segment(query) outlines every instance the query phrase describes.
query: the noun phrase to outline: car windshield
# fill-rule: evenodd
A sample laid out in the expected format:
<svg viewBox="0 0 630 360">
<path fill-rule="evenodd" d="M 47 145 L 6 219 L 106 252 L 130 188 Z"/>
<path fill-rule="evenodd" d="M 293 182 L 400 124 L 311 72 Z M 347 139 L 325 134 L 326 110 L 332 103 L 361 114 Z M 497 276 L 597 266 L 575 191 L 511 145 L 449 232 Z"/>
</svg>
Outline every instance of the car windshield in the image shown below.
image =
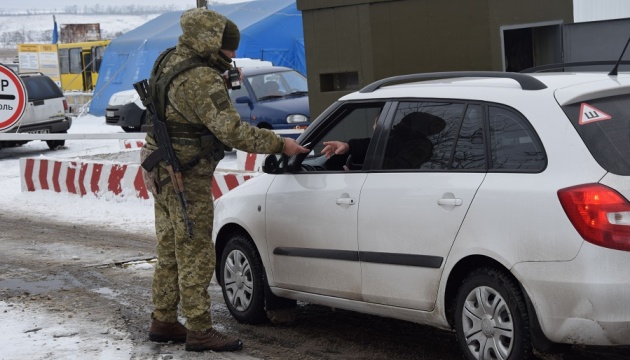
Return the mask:
<svg viewBox="0 0 630 360">
<path fill-rule="evenodd" d="M 606 170 L 616 174 L 626 176 L 630 175 L 630 136 L 630 110 L 627 106 L 630 102 L 630 95 L 623 95 L 589 100 L 579 103 L 564 106 L 563 109 L 597 162 Z"/>
<path fill-rule="evenodd" d="M 291 70 L 289 71 L 283 71 L 266 73 L 247 77 L 247 80 L 250 84 L 257 100 L 262 100 L 287 96 L 306 95 L 307 93 L 307 79 L 297 71 Z"/>
</svg>

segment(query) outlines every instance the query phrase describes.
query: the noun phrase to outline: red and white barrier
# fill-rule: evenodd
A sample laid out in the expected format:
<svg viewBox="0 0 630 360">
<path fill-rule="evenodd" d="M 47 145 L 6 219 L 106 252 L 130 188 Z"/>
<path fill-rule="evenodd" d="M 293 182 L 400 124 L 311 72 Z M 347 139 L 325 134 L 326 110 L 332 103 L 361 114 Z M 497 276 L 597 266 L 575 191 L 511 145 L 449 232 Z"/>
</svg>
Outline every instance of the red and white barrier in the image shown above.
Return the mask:
<svg viewBox="0 0 630 360">
<path fill-rule="evenodd" d="M 20 158 L 21 186 L 22 192 L 29 192 L 47 190 L 58 192 L 65 192 L 83 196 L 90 193 L 100 197 L 106 194 L 123 197 L 135 196 L 144 199 L 149 199 L 149 195 L 143 180 L 140 166 L 136 164 L 110 163 L 100 163 L 92 161 L 77 160 L 73 161 L 67 160 L 58 160 L 42 158 Z M 212 184 L 212 194 L 215 200 L 239 185 L 258 174 L 255 173 L 234 173 L 218 170 L 215 174 Z"/>
<path fill-rule="evenodd" d="M 259 174 L 256 173 L 245 174 L 243 173 L 224 173 L 219 171 L 215 171 L 213 179 L 212 188 L 212 193 L 214 200 L 216 200 L 231 190 L 235 188 L 246 181 Z"/>
<path fill-rule="evenodd" d="M 144 140 L 136 139 L 123 139 L 119 140 L 120 149 L 132 149 L 141 148 L 144 146 L 145 142 Z"/>
<path fill-rule="evenodd" d="M 269 155 L 265 154 L 261 154 L 249 153 L 242 151 L 238 150 L 236 151 L 237 165 L 237 169 L 247 171 L 262 172 L 262 166 L 266 157 Z"/>
<path fill-rule="evenodd" d="M 102 163 L 80 160 L 75 161 L 40 158 L 20 158 L 21 188 L 23 192 L 28 191 L 51 190 L 57 192 L 66 192 L 83 196 L 90 193 L 100 196 L 109 193 L 118 196 L 135 196 L 148 200 L 149 196 L 138 164 Z"/>
</svg>

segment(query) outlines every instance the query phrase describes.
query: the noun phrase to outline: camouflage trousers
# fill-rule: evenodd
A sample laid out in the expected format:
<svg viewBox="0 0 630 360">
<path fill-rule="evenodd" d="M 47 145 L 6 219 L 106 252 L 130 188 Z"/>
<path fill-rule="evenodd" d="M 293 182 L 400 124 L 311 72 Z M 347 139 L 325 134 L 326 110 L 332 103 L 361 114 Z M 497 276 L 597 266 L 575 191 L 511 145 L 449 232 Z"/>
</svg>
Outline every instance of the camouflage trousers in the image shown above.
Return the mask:
<svg viewBox="0 0 630 360">
<path fill-rule="evenodd" d="M 213 201 L 211 192 L 213 165 L 203 161 L 183 175 L 188 218 L 193 224 L 193 239 L 189 238 L 183 218 L 179 199 L 174 190 L 171 181 L 160 188 L 159 193 L 154 193 L 155 213 L 155 223 L 157 239 L 157 262 L 154 274 L 152 292 L 154 309 L 152 317 L 160 321 L 169 322 L 177 321 L 178 305 L 187 321 L 185 325 L 187 329 L 196 331 L 211 328 L 210 300 L 208 289 L 215 267 L 215 252 L 212 240 L 213 212 Z M 167 171 L 160 167 L 157 174 L 161 181 L 168 177 Z"/>
</svg>

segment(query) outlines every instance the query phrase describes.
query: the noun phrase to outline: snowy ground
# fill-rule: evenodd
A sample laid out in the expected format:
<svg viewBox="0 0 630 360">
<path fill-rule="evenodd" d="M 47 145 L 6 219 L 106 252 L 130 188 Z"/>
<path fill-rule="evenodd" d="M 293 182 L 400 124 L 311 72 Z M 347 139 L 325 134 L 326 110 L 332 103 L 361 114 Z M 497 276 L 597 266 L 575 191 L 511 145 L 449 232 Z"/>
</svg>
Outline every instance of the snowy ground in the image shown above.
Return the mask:
<svg viewBox="0 0 630 360">
<path fill-rule="evenodd" d="M 130 197 L 124 198 L 97 198 L 90 194 L 83 197 L 72 194 L 49 191 L 21 192 L 19 158 L 42 156 L 68 159 L 103 154 L 113 154 L 121 152 L 118 139 L 106 140 L 66 140 L 66 149 L 51 152 L 43 141 L 33 141 L 17 148 L 0 149 L 0 227 L 2 222 L 2 213 L 29 214 L 85 226 L 123 226 L 130 231 L 149 234 L 154 232 L 153 201 Z M 102 323 L 90 323 L 61 311 L 57 314 L 40 308 L 39 302 L 25 303 L 9 303 L 0 300 L 0 360 L 43 359 L 80 359 L 87 353 L 100 359 L 129 359 L 133 345 L 126 335 Z M 105 125 L 104 118 L 89 115 L 75 119 L 69 133 L 102 133 L 121 132 L 119 127 Z M 128 271 L 144 272 L 147 277 L 152 273 L 152 265 L 145 263 L 129 266 Z M 219 166 L 230 169 L 236 168 L 235 157 L 229 155 Z M 5 279 L 0 273 L 0 292 L 10 286 L 10 279 Z M 30 295 L 38 298 L 37 283 L 31 283 Z"/>
</svg>

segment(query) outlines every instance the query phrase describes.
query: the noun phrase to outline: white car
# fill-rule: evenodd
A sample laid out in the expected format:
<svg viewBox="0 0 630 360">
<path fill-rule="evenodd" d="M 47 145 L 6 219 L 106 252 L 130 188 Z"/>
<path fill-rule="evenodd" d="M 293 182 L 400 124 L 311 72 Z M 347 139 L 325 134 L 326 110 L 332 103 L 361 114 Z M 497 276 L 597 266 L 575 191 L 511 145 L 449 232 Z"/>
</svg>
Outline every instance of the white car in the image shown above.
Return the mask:
<svg viewBox="0 0 630 360">
<path fill-rule="evenodd" d="M 411 321 L 455 331 L 463 354 L 469 359 L 526 359 L 537 349 L 565 348 L 555 344 L 630 345 L 630 96 L 630 74 L 584 73 L 565 72 L 530 74 L 491 72 L 452 72 L 401 76 L 378 81 L 333 103 L 297 140 L 313 149 L 310 154 L 288 158 L 267 157 L 264 174 L 257 176 L 216 200 L 213 235 L 216 243 L 217 274 L 229 310 L 238 321 L 253 323 L 264 320 L 266 306 L 276 307 L 280 299 L 291 299 Z M 350 142 L 350 155 L 322 156 L 323 142 L 332 140 Z"/>
<path fill-rule="evenodd" d="M 28 102 L 24 112 L 16 124 L 6 133 L 30 133 L 45 134 L 66 133 L 72 124 L 72 119 L 69 115 L 69 105 L 62 91 L 50 77 L 37 73 L 39 74 L 21 74 L 19 75 L 24 84 L 28 98 Z M 0 148 L 7 147 L 21 146 L 30 140 L 9 140 L 7 141 L 0 141 Z M 65 145 L 65 140 L 45 140 L 49 149 L 56 150 Z"/>
</svg>

